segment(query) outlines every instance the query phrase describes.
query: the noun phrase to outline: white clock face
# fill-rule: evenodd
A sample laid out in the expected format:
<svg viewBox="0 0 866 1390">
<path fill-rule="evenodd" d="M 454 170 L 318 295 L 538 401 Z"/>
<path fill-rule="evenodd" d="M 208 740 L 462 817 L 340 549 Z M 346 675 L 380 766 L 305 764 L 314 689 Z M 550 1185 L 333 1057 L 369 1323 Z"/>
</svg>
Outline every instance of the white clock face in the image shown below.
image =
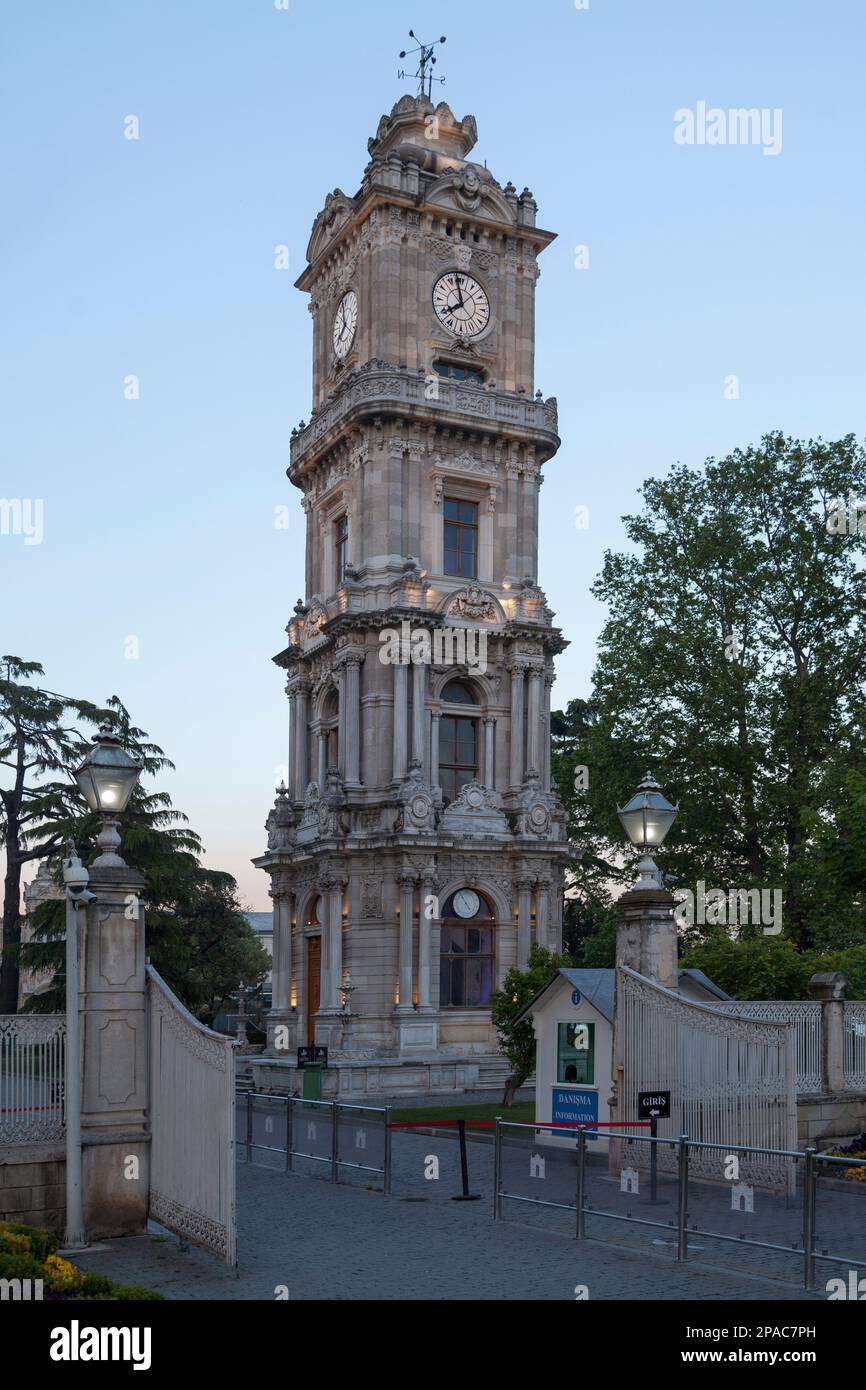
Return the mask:
<svg viewBox="0 0 866 1390">
<path fill-rule="evenodd" d="M 473 890 L 459 890 L 453 897 L 453 907 L 458 916 L 468 919 L 476 916 L 480 907 L 480 899 Z"/>
<path fill-rule="evenodd" d="M 344 296 L 339 305 L 335 319 L 333 333 L 333 343 L 335 352 L 338 358 L 342 360 L 348 355 L 354 341 L 358 317 L 358 300 L 355 291 L 349 291 Z"/>
<path fill-rule="evenodd" d="M 477 280 L 464 272 L 455 270 L 442 275 L 435 284 L 433 291 L 433 306 L 439 320 L 456 338 L 469 339 L 476 337 L 486 329 L 490 320 L 490 304 L 486 293 Z"/>
</svg>

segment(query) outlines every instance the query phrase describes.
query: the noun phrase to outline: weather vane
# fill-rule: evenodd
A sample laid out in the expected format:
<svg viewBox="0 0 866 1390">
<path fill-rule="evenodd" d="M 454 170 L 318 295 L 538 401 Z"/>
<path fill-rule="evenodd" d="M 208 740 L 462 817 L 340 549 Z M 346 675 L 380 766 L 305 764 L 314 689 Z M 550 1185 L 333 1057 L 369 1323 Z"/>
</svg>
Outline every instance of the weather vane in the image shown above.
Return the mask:
<svg viewBox="0 0 866 1390">
<path fill-rule="evenodd" d="M 414 30 L 410 29 L 409 36 L 416 40 L 417 47 L 408 51 L 401 51 L 399 57 L 403 59 L 415 53 L 420 54 L 418 71 L 413 75 L 419 80 L 419 89 L 418 94 L 422 96 L 427 95 L 432 101 L 432 85 L 434 81 L 444 84 L 446 78 L 433 76 L 433 68 L 437 61 L 434 52 L 437 43 L 427 44 L 417 39 Z M 407 76 L 406 71 L 401 69 L 398 73 L 398 78 L 402 80 Z M 437 42 L 443 45 L 446 41 L 446 37 L 442 35 Z"/>
</svg>

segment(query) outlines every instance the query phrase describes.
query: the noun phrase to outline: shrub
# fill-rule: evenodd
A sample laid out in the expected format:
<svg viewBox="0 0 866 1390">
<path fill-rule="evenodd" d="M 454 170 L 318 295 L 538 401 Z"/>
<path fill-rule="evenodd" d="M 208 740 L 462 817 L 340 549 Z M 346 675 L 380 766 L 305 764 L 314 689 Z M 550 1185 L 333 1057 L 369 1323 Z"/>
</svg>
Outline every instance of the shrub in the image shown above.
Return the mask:
<svg viewBox="0 0 866 1390">
<path fill-rule="evenodd" d="M 104 1275 L 86 1273 L 55 1253 L 58 1245 L 58 1238 L 50 1231 L 17 1223 L 0 1221 L 0 1278 L 42 1280 L 47 1300 L 133 1301 L 162 1300 L 162 1294 L 134 1285 L 116 1284 Z"/>
</svg>

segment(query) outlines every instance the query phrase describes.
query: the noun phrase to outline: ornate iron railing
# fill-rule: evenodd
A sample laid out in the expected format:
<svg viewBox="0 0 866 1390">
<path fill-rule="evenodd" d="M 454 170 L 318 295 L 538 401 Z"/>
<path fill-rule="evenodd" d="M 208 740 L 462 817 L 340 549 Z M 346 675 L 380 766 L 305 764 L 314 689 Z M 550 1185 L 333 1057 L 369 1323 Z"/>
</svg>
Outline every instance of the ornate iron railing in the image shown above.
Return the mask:
<svg viewBox="0 0 866 1390">
<path fill-rule="evenodd" d="M 0 1016 L 0 1144 L 25 1144 L 61 1139 L 65 1132 L 64 1087 L 66 1020 L 64 1015 L 19 1015 Z"/>
<path fill-rule="evenodd" d="M 846 1090 L 861 1090 L 866 1088 L 866 1001 L 851 1001 L 845 1003 L 844 1016 L 843 1061 L 843 1083 Z"/>
<path fill-rule="evenodd" d="M 720 1004 L 719 1008 L 740 1018 L 762 1021 L 772 1021 L 792 1024 L 794 1029 L 796 1064 L 796 1086 L 798 1095 L 818 1094 L 822 1089 L 821 1066 L 821 1007 L 818 1001 L 736 1001 Z"/>
</svg>

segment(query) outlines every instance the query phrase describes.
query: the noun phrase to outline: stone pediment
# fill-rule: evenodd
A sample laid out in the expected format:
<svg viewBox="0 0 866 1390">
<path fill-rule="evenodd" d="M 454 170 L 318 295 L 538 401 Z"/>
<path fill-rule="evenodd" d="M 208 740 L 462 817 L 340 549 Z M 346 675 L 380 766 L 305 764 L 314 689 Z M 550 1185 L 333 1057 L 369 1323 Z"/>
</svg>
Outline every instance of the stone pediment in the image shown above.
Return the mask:
<svg viewBox="0 0 866 1390">
<path fill-rule="evenodd" d="M 511 224 L 517 224 L 517 202 L 510 203 L 490 173 L 482 167 L 471 164 L 459 169 L 449 170 L 427 190 L 426 201 L 429 205 L 440 206 L 450 211 L 468 213 L 476 217 Z"/>
<path fill-rule="evenodd" d="M 338 188 L 327 196 L 324 209 L 318 215 L 314 223 L 306 254 L 308 263 L 313 263 L 334 239 L 351 216 L 355 206 L 354 200 L 348 197 Z"/>
<path fill-rule="evenodd" d="M 480 784 L 476 779 L 465 785 L 457 798 L 448 805 L 441 817 L 441 833 L 459 836 L 491 836 L 505 838 L 510 837 L 507 820 L 500 807 L 498 795 Z"/>
</svg>

